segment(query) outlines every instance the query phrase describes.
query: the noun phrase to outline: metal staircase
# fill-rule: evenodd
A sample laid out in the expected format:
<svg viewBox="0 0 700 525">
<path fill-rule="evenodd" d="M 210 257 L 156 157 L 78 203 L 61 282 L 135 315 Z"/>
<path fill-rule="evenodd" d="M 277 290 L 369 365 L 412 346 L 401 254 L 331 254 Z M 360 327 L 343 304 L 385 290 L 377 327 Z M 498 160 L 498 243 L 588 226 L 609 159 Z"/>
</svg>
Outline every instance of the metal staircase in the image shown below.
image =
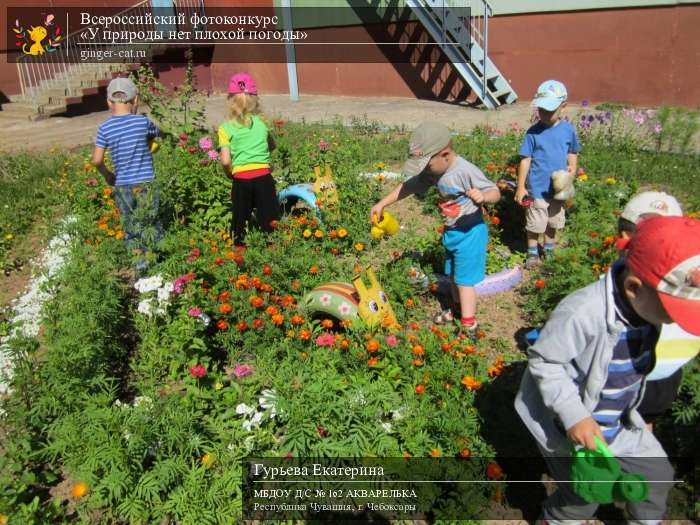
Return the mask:
<svg viewBox="0 0 700 525">
<path fill-rule="evenodd" d="M 22 94 L 10 96 L 10 103 L 3 104 L 0 113 L 0 126 L 3 121 L 30 120 L 37 120 L 66 112 L 70 106 L 79 105 L 89 96 L 96 95 L 105 88 L 113 77 L 125 74 L 139 67 L 138 63 L 126 61 L 109 63 L 80 61 L 80 51 L 106 49 L 102 45 L 79 43 L 79 31 L 67 35 L 61 47 L 54 53 L 44 55 L 40 61 L 31 56 L 21 56 L 16 65 Z M 143 0 L 118 14 L 123 15 L 143 15 L 153 11 L 151 0 Z M 178 0 L 178 10 L 187 14 L 187 19 L 191 13 L 203 11 L 203 0 Z M 146 56 L 141 58 L 141 62 L 150 63 L 154 57 L 166 48 L 161 45 L 150 45 L 146 51 Z M 150 27 L 137 26 L 119 26 L 120 30 L 146 30 Z"/>
<path fill-rule="evenodd" d="M 488 18 L 494 14 L 487 0 L 476 0 L 472 2 L 441 0 L 405 0 L 407 5 L 441 48 L 457 72 L 477 96 L 486 108 L 494 109 L 504 104 L 509 104 L 517 101 L 517 95 L 513 89 L 488 56 Z M 470 11 L 468 21 L 464 15 L 467 6 Z"/>
</svg>

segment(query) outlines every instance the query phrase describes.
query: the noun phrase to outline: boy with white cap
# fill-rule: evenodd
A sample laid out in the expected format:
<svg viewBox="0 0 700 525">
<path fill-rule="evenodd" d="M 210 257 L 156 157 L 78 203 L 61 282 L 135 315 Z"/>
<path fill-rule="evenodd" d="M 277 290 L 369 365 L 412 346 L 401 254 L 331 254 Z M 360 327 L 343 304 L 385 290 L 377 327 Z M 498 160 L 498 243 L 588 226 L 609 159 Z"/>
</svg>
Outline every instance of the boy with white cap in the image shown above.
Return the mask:
<svg viewBox="0 0 700 525">
<path fill-rule="evenodd" d="M 107 87 L 107 100 L 112 116 L 98 127 L 92 161 L 110 186 L 114 186 L 115 198 L 125 233 L 125 241 L 128 246 L 135 248 L 140 255 L 144 255 L 163 234 L 158 218 L 159 197 L 156 190 L 152 186 L 154 175 L 153 160 L 149 142 L 160 134 L 159 128 L 144 115 L 137 115 L 138 99 L 137 87 L 130 79 L 120 77 L 112 80 Z M 106 149 L 110 150 L 114 173 L 107 168 L 104 163 Z M 146 258 L 140 258 L 135 265 L 138 270 L 144 270 L 148 265 Z"/>
<path fill-rule="evenodd" d="M 517 187 L 514 198 L 519 204 L 524 205 L 524 198 L 529 195 L 531 204 L 526 209 L 527 255 L 526 267 L 533 268 L 539 261 L 539 236 L 544 234 L 544 256 L 550 255 L 555 247 L 557 231 L 563 229 L 565 222 L 564 202 L 554 198 L 554 190 L 552 186 L 552 173 L 561 170 L 567 170 L 573 175 L 577 170 L 577 155 L 580 149 L 575 129 L 570 123 L 561 119 L 562 113 L 566 105 L 567 93 L 564 83 L 554 80 L 547 80 L 539 86 L 532 104 L 538 108 L 539 121 L 528 129 L 519 152 L 521 159 L 518 172 Z"/>
<path fill-rule="evenodd" d="M 696 356 L 700 350 L 700 338 L 685 331 L 676 324 L 663 324 L 656 350 L 656 361 L 655 366 L 648 376 L 644 397 L 637 408 L 651 431 L 654 420 L 664 414 L 671 406 L 678 392 L 682 379 L 682 367 Z M 623 257 L 627 246 L 636 233 L 637 225 L 649 218 L 659 216 L 679 217 L 683 215 L 680 204 L 674 197 L 663 192 L 647 191 L 633 196 L 626 205 L 618 220 L 618 231 L 619 239 L 617 245 Z"/>
</svg>

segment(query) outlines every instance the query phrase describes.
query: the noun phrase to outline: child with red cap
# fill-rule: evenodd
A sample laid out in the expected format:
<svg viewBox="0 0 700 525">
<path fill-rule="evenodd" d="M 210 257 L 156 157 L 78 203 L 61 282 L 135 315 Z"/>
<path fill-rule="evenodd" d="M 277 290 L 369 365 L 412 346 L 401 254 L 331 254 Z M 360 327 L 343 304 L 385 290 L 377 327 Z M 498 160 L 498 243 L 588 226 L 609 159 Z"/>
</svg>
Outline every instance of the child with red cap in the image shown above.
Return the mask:
<svg viewBox="0 0 700 525">
<path fill-rule="evenodd" d="M 655 365 L 655 348 L 661 323 L 675 322 L 692 335 L 700 335 L 700 221 L 683 217 L 654 217 L 642 221 L 628 247 L 626 258 L 617 261 L 603 279 L 569 295 L 555 308 L 536 343 L 529 350 L 529 361 L 515 403 L 516 410 L 536 440 L 554 479 L 560 482 L 555 492 L 543 504 L 543 518 L 547 523 L 590 519 L 598 506 L 583 499 L 573 491 L 570 475 L 572 444 L 596 450 L 596 437 L 604 441 L 619 461 L 623 471 L 641 474 L 649 481 L 649 492 L 645 501 L 628 503 L 627 508 L 633 522 L 658 522 L 664 518 L 667 495 L 672 485 L 673 471 L 662 447 L 647 427 L 636 409 L 645 391 L 646 377 Z"/>
<path fill-rule="evenodd" d="M 273 228 L 273 221 L 279 220 L 279 206 L 270 164 L 271 158 L 270 152 L 274 149 L 275 143 L 259 113 L 258 89 L 254 80 L 248 73 L 237 73 L 230 78 L 228 89 L 228 100 L 230 119 L 219 127 L 218 134 L 221 162 L 227 175 L 232 179 L 232 219 L 231 234 L 237 248 L 243 248 L 245 234 L 252 211 L 256 209 L 257 224 L 263 231 L 270 232 Z"/>
</svg>

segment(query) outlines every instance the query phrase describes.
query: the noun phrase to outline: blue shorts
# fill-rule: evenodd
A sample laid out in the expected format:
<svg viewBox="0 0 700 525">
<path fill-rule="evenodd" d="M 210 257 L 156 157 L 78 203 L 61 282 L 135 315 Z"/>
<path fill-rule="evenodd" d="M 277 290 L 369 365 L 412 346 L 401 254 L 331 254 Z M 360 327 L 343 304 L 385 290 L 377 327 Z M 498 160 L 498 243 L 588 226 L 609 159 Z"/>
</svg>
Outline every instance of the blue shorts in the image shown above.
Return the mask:
<svg viewBox="0 0 700 525">
<path fill-rule="evenodd" d="M 443 245 L 446 251 L 444 273 L 452 278 L 453 282 L 459 286 L 474 286 L 484 280 L 485 276 L 487 246 L 488 242 L 488 227 L 481 222 L 465 230 L 446 230 L 443 235 Z"/>
</svg>

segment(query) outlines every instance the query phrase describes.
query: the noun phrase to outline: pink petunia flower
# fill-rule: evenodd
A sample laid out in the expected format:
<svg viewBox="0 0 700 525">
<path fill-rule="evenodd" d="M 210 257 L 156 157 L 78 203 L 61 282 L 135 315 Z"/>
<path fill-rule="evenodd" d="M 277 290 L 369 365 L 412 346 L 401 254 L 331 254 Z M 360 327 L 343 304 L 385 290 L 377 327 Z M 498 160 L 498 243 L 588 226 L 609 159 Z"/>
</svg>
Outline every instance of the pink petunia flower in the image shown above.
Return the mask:
<svg viewBox="0 0 700 525">
<path fill-rule="evenodd" d="M 323 152 L 328 151 L 330 148 L 330 144 L 327 142 L 323 140 L 320 140 L 319 145 L 319 150 Z"/>
<path fill-rule="evenodd" d="M 396 347 L 398 344 L 398 340 L 396 336 L 394 335 L 389 335 L 385 337 L 385 340 L 388 346 L 392 347 Z"/>
<path fill-rule="evenodd" d="M 189 369 L 189 373 L 192 378 L 198 379 L 203 378 L 206 374 L 206 369 L 203 365 L 199 364 L 196 364 Z"/>
<path fill-rule="evenodd" d="M 207 152 L 208 157 L 212 160 L 215 161 L 219 159 L 219 154 L 216 150 L 212 149 Z"/>
<path fill-rule="evenodd" d="M 202 314 L 202 310 L 200 308 L 196 307 L 190 307 L 188 310 L 188 315 L 191 317 L 198 317 Z"/>
<path fill-rule="evenodd" d="M 239 365 L 234 369 L 233 374 L 238 378 L 246 377 L 247 376 L 253 373 L 254 370 L 252 366 L 247 364 L 241 364 L 243 365 Z"/>
<path fill-rule="evenodd" d="M 199 139 L 199 146 L 202 150 L 207 151 L 211 150 L 213 146 L 213 142 L 211 138 L 208 136 L 206 136 Z"/>
<path fill-rule="evenodd" d="M 335 336 L 329 333 L 325 333 L 320 335 L 316 338 L 316 344 L 319 346 L 333 346 L 335 343 Z"/>
</svg>

